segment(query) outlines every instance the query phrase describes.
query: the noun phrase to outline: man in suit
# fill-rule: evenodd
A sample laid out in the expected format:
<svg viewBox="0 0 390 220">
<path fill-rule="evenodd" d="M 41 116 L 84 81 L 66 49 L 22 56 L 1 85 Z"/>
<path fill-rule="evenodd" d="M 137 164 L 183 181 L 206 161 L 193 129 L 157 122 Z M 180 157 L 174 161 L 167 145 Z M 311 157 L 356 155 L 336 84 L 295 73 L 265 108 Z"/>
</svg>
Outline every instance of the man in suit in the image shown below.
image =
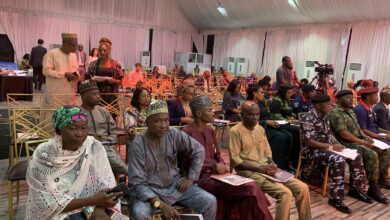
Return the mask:
<svg viewBox="0 0 390 220">
<path fill-rule="evenodd" d="M 377 117 L 377 121 L 378 125 L 380 128 L 385 130 L 390 131 L 390 110 L 389 112 L 388 106 L 390 103 L 390 89 L 385 89 L 380 92 L 380 101 L 378 104 L 377 103 L 373 109 Z"/>
<path fill-rule="evenodd" d="M 43 47 L 43 45 L 44 41 L 42 39 L 38 39 L 38 45 L 32 48 L 30 55 L 30 58 L 29 63 L 33 68 L 33 73 L 34 89 L 40 91 L 42 87 L 43 81 L 44 83 L 43 66 L 42 64 L 43 60 L 43 56 L 47 53 L 47 49 Z"/>
<path fill-rule="evenodd" d="M 87 57 L 85 52 L 83 50 L 83 46 L 84 45 L 80 44 L 78 45 L 78 49 L 76 53 L 78 64 L 79 66 L 80 82 L 84 81 L 85 77 L 85 74 L 86 70 L 85 65 Z"/>
</svg>

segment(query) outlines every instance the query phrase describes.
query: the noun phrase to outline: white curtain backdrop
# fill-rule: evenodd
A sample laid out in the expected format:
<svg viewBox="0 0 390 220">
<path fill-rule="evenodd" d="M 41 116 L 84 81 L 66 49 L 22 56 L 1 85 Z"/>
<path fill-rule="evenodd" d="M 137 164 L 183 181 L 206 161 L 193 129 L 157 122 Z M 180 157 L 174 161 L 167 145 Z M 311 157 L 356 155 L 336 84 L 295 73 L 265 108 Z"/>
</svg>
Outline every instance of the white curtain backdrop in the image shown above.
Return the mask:
<svg viewBox="0 0 390 220">
<path fill-rule="evenodd" d="M 197 49 L 198 53 L 205 53 L 206 51 L 204 50 L 205 46 L 206 42 L 207 43 L 205 38 L 203 34 L 192 34 L 191 36 L 194 43 Z"/>
<path fill-rule="evenodd" d="M 192 44 L 191 37 L 191 33 L 178 33 L 170 31 L 155 30 L 153 31 L 152 54 L 152 65 L 164 65 L 171 68 L 174 64 L 174 52 L 186 52 L 191 51 Z"/>
<path fill-rule="evenodd" d="M 348 62 L 365 64 L 365 68 L 363 74 L 363 79 L 372 79 L 378 81 L 380 88 L 390 84 L 390 36 L 390 21 L 380 21 L 376 22 L 366 22 L 352 25 L 352 34 L 349 53 Z M 355 79 L 356 82 L 358 79 Z"/>
<path fill-rule="evenodd" d="M 254 72 L 258 72 L 260 68 L 264 43 L 265 31 L 259 31 L 233 31 L 229 33 L 221 32 L 215 34 L 214 42 L 213 57 L 213 66 L 218 67 L 222 66 L 226 66 L 226 61 L 227 57 L 238 57 L 245 58 L 249 59 L 249 73 Z"/>
<path fill-rule="evenodd" d="M 306 61 L 318 61 L 323 64 L 333 64 L 335 72 L 335 76 L 332 76 L 337 80 L 337 85 L 341 85 L 341 79 L 344 66 L 349 34 L 349 25 L 304 25 L 304 26 L 281 28 L 275 28 L 268 31 L 263 65 L 261 71 L 262 75 L 270 75 L 271 77 L 275 77 L 277 68 L 281 65 L 283 56 L 290 56 L 294 64 L 294 67 L 298 74 L 302 78 Z"/>
</svg>

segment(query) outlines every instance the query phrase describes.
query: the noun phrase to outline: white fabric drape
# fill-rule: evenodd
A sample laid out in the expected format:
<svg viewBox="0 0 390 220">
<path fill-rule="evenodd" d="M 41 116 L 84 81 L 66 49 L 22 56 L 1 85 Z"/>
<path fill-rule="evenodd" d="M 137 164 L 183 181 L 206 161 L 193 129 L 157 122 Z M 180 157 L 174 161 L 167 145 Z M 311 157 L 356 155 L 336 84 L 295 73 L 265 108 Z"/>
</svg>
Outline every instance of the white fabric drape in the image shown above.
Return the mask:
<svg viewBox="0 0 390 220">
<path fill-rule="evenodd" d="M 174 52 L 186 52 L 191 51 L 192 42 L 191 41 L 191 33 L 178 33 L 170 31 L 155 30 L 153 31 L 152 54 L 152 65 L 164 65 L 170 67 L 174 66 Z"/>
<path fill-rule="evenodd" d="M 345 62 L 346 50 L 349 34 L 349 27 L 346 25 L 306 25 L 304 26 L 285 28 L 276 28 L 268 31 L 263 65 L 261 71 L 262 75 L 270 75 L 271 77 L 275 77 L 277 68 L 281 65 L 283 56 L 290 56 L 294 64 L 294 66 L 299 76 L 303 76 L 306 61 L 318 61 L 323 64 L 328 63 L 333 64 L 334 68 L 335 76 L 331 76 L 336 79 L 338 86 L 341 81 L 341 79 Z"/>
<path fill-rule="evenodd" d="M 249 66 L 248 73 L 257 72 L 260 68 L 262 56 L 265 35 L 265 31 L 235 31 L 228 33 L 216 33 L 214 38 L 213 61 L 213 65 L 216 67 L 222 66 L 226 66 L 226 62 L 227 57 L 238 57 L 245 58 L 249 59 Z"/>
<path fill-rule="evenodd" d="M 372 79 L 379 82 L 379 87 L 381 88 L 389 84 L 390 84 L 390 74 L 389 76 L 390 68 L 390 21 L 380 21 L 376 22 L 367 22 L 356 24 L 352 26 L 352 34 L 349 53 L 348 62 L 365 64 L 364 75 L 363 79 Z"/>
</svg>

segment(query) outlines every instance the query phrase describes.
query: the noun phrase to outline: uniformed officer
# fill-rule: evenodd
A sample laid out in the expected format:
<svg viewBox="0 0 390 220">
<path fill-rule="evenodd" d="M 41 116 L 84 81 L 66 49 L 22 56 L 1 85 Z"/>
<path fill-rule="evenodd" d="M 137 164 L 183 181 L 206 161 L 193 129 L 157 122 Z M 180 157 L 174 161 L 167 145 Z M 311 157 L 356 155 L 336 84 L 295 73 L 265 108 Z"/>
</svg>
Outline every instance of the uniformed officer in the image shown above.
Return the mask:
<svg viewBox="0 0 390 220">
<path fill-rule="evenodd" d="M 362 158 L 359 154 L 353 161 L 331 151 L 341 151 L 345 148 L 334 137 L 330 127 L 328 114 L 330 111 L 330 96 L 323 94 L 318 94 L 312 97 L 313 109 L 306 113 L 301 113 L 300 122 L 304 146 L 302 147 L 306 157 L 319 163 L 330 165 L 330 188 L 328 204 L 334 207 L 338 210 L 345 213 L 352 213 L 351 209 L 343 203 L 344 191 L 344 169 L 347 162 L 349 164 L 350 174 L 350 186 L 348 195 L 361 201 L 369 203 L 374 201 L 366 195 L 365 188 L 365 180 L 364 167 Z"/>
<path fill-rule="evenodd" d="M 312 107 L 311 98 L 316 94 L 315 87 L 315 86 L 308 84 L 307 84 L 302 87 L 302 94 L 296 97 L 293 101 L 292 108 L 293 108 L 293 112 L 298 115 L 298 113 L 304 112 L 308 112 Z"/>
<path fill-rule="evenodd" d="M 361 100 L 359 104 L 354 108 L 354 114 L 355 112 L 360 127 L 366 135 L 372 138 L 379 139 L 384 142 L 390 145 L 390 135 L 383 133 L 384 132 L 389 133 L 389 131 L 384 130 L 380 131 L 377 122 L 376 114 L 372 109 L 373 105 L 377 104 L 378 100 L 378 88 L 374 87 L 368 87 L 358 91 L 361 96 Z M 390 150 L 387 150 L 387 155 L 384 151 L 380 160 L 380 171 L 379 184 L 385 188 L 390 189 L 390 179 L 388 175 L 387 170 L 390 164 L 389 162 L 390 158 Z M 381 132 L 383 135 L 380 135 Z"/>
<path fill-rule="evenodd" d="M 367 136 L 360 128 L 355 115 L 352 109 L 353 105 L 353 98 L 351 90 L 341 90 L 336 94 L 337 104 L 330 112 L 330 124 L 333 132 L 338 140 L 342 145 L 352 149 L 357 149 L 359 154 L 362 155 L 367 178 L 369 181 L 369 188 L 367 194 L 369 196 L 378 202 L 388 205 L 388 201 L 383 195 L 380 190 L 378 183 L 379 175 L 379 161 L 388 155 L 388 151 L 381 151 L 376 148 L 374 148 L 372 139 Z"/>
</svg>

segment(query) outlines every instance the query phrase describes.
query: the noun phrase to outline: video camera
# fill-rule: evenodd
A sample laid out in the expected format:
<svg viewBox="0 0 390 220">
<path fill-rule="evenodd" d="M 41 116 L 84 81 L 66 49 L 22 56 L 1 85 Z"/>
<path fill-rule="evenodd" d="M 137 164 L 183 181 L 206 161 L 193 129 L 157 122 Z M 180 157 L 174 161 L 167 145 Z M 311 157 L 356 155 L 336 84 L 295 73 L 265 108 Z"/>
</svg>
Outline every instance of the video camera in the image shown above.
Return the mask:
<svg viewBox="0 0 390 220">
<path fill-rule="evenodd" d="M 319 66 L 315 67 L 315 72 L 318 72 L 318 74 L 321 78 L 321 76 L 333 75 L 334 73 L 333 65 L 331 64 L 321 64 L 317 61 L 315 61 L 315 65 L 316 64 Z"/>
</svg>

